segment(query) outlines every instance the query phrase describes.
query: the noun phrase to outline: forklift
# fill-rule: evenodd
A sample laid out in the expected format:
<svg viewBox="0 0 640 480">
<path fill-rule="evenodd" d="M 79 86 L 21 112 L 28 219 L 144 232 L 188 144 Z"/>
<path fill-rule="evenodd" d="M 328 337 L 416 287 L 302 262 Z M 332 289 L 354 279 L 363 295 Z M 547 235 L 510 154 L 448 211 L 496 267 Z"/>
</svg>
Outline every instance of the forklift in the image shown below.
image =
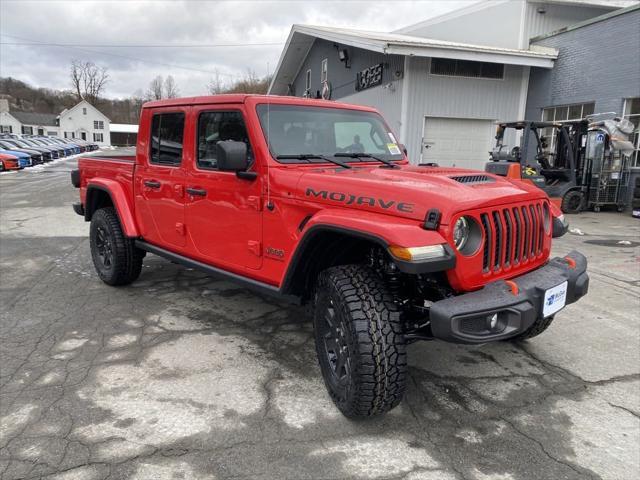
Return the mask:
<svg viewBox="0 0 640 480">
<path fill-rule="evenodd" d="M 531 121 L 506 122 L 498 124 L 496 135 L 496 146 L 490 153 L 490 160 L 484 168 L 487 172 L 529 182 L 545 191 L 553 202 L 565 213 L 578 213 L 584 209 L 592 207 L 597 211 L 604 205 L 616 205 L 619 210 L 624 208 L 624 182 L 628 177 L 628 162 L 624 160 L 625 155 L 629 155 L 628 145 L 632 146 L 627 137 L 630 122 L 616 118 L 614 114 L 598 114 L 579 120 L 559 122 Z M 520 135 L 520 145 L 510 148 L 505 144 L 505 135 L 508 131 L 514 138 Z M 554 148 L 549 150 L 549 136 L 555 137 Z M 605 120 L 593 121 L 602 115 L 615 117 Z M 606 186 L 597 187 L 602 177 Z M 603 174 L 600 170 L 604 164 L 606 170 Z M 595 191 L 601 191 L 601 195 L 595 195 Z"/>
</svg>

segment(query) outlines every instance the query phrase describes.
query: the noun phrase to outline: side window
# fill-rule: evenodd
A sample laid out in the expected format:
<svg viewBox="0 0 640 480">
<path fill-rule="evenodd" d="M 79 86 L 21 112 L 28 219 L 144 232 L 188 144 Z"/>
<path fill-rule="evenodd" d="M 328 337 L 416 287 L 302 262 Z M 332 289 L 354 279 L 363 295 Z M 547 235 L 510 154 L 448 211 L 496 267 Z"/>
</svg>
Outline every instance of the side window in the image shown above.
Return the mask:
<svg viewBox="0 0 640 480">
<path fill-rule="evenodd" d="M 198 121 L 198 137 L 197 146 L 198 150 L 197 159 L 197 167 L 205 169 L 217 169 L 216 147 L 218 142 L 228 140 L 243 142 L 247 143 L 247 148 L 250 164 L 253 160 L 253 156 L 244 121 L 241 112 L 237 111 L 216 111 L 214 112 L 204 112 L 200 114 Z"/>
<path fill-rule="evenodd" d="M 151 148 L 150 163 L 166 165 L 180 165 L 182 159 L 183 139 L 185 116 L 182 112 L 158 114 L 153 116 L 151 130 Z"/>
</svg>

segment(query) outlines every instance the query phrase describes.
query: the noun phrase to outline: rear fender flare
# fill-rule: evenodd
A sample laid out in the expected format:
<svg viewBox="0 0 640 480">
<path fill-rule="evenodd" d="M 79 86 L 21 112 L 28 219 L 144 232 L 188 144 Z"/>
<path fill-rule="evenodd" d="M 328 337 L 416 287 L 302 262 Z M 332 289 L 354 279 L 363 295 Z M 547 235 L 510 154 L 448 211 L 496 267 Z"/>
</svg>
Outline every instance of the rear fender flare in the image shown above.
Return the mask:
<svg viewBox="0 0 640 480">
<path fill-rule="evenodd" d="M 102 191 L 109 195 L 119 217 L 125 236 L 130 237 L 139 237 L 139 232 L 133 214 L 132 206 L 125 191 L 119 183 L 113 180 L 103 179 L 90 181 L 87 187 L 85 206 L 85 220 L 89 221 L 95 210 L 91 204 L 93 195 L 98 191 Z"/>
</svg>

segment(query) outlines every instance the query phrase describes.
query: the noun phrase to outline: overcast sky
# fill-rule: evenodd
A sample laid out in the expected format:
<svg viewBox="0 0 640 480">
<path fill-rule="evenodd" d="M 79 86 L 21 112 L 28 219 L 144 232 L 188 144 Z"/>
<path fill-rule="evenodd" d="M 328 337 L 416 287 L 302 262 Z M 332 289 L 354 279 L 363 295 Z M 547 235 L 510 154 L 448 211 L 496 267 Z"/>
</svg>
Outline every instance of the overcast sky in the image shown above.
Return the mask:
<svg viewBox="0 0 640 480">
<path fill-rule="evenodd" d="M 272 73 L 293 23 L 347 27 L 369 30 L 389 31 L 469 4 L 475 1 L 444 0 L 384 1 L 341 0 L 337 1 L 258 1 L 162 0 L 149 1 L 117 0 L 86 1 L 82 0 L 0 0 L 0 76 L 12 76 L 36 86 L 60 89 L 69 88 L 69 66 L 72 59 L 87 60 L 108 68 L 110 78 L 105 96 L 112 98 L 129 96 L 139 89 L 144 90 L 156 75 L 174 75 L 182 95 L 206 94 L 206 87 L 217 70 L 221 79 L 229 81 L 244 74 L 250 69 L 260 76 L 266 75 L 268 67 Z"/>
</svg>

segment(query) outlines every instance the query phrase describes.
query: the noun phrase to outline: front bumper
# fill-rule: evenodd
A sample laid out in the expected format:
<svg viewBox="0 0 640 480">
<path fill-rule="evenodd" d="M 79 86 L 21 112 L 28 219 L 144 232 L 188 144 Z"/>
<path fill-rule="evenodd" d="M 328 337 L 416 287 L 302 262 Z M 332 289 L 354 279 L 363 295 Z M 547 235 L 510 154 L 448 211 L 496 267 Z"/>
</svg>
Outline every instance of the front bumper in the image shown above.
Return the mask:
<svg viewBox="0 0 640 480">
<path fill-rule="evenodd" d="M 442 300 L 434 303 L 430 309 L 431 329 L 434 337 L 448 342 L 475 344 L 501 340 L 515 336 L 528 330 L 536 320 L 542 316 L 544 295 L 547 290 L 567 281 L 566 305 L 574 303 L 588 292 L 589 278 L 586 272 L 587 260 L 580 252 L 573 251 L 563 258 L 557 257 L 549 261 L 546 265 L 524 275 L 510 279 L 511 286 L 504 281 L 491 282 L 481 290 Z M 491 327 L 491 318 L 497 314 L 497 318 L 493 317 L 495 325 Z"/>
</svg>

